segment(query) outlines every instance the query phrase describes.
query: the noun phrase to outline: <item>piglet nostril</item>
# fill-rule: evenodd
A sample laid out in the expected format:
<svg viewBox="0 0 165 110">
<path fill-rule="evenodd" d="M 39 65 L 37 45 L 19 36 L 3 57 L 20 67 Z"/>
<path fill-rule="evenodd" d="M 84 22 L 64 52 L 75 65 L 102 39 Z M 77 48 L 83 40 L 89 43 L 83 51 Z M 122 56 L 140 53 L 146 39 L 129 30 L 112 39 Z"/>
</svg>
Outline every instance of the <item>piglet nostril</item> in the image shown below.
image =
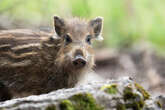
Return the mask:
<svg viewBox="0 0 165 110">
<path fill-rule="evenodd" d="M 82 56 L 79 55 L 77 56 L 76 57 L 73 61 L 73 65 L 77 68 L 81 68 L 85 66 L 86 65 L 86 61 L 85 60 Z"/>
<path fill-rule="evenodd" d="M 86 61 L 82 60 L 81 63 L 83 66 L 86 65 Z"/>
<path fill-rule="evenodd" d="M 77 61 L 73 61 L 73 63 L 75 66 L 79 64 L 78 63 Z"/>
</svg>

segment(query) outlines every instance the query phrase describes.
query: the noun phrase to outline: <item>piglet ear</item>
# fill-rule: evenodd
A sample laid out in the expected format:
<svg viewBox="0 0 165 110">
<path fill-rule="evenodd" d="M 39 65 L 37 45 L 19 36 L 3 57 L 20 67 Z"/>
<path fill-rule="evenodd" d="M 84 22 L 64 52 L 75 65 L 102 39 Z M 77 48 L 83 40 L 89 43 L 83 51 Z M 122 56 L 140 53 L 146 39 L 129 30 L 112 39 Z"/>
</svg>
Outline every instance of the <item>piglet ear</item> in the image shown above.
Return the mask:
<svg viewBox="0 0 165 110">
<path fill-rule="evenodd" d="M 54 16 L 54 26 L 56 34 L 60 37 L 65 33 L 65 23 L 64 19 L 61 18 L 57 16 Z"/>
<path fill-rule="evenodd" d="M 103 23 L 103 18 L 101 17 L 96 17 L 96 18 L 90 21 L 89 22 L 90 27 L 92 27 L 94 35 L 95 35 L 96 39 L 101 40 L 103 40 L 103 36 L 102 38 L 101 33 L 102 29 L 103 25 L 102 27 Z"/>
</svg>

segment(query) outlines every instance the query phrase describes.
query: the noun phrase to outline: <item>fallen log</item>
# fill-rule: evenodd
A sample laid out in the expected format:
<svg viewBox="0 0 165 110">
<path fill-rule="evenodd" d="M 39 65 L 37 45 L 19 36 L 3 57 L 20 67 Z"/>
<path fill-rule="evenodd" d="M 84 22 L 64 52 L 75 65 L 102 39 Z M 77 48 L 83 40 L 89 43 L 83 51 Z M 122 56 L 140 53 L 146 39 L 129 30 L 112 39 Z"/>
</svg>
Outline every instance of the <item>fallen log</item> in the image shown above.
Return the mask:
<svg viewBox="0 0 165 110">
<path fill-rule="evenodd" d="M 78 87 L 67 89 L 62 89 L 57 91 L 51 92 L 47 94 L 31 96 L 23 98 L 15 99 L 0 103 L 0 110 L 124 110 L 128 109 L 137 110 L 162 110 L 161 105 L 161 104 L 157 98 L 153 98 L 150 94 L 139 85 L 130 78 L 121 78 L 123 79 L 115 80 L 111 80 L 103 82 L 96 83 L 90 83 L 86 85 L 79 85 Z"/>
</svg>

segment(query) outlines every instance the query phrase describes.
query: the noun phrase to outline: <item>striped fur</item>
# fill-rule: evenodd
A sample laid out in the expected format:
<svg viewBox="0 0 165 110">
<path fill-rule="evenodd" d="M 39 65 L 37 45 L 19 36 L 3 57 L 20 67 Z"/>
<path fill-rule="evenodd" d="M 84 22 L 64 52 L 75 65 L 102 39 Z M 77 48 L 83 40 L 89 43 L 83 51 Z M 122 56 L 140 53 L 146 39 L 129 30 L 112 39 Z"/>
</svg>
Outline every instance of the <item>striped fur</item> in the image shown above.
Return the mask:
<svg viewBox="0 0 165 110">
<path fill-rule="evenodd" d="M 44 92 L 48 90 L 42 90 L 43 83 L 47 80 L 48 75 L 49 77 L 49 69 L 51 62 L 53 62 L 49 53 L 50 49 L 55 43 L 50 42 L 49 37 L 51 35 L 50 33 L 40 32 L 35 32 L 28 30 L 7 30 L 3 31 L 0 31 L 0 81 L 2 82 L 9 87 L 9 89 L 14 96 L 25 96 L 29 94 L 36 94 Z M 40 81 L 40 79 L 43 79 L 43 82 Z M 43 73 L 43 78 L 39 78 L 41 77 Z M 57 53 L 53 53 L 54 56 Z"/>
<path fill-rule="evenodd" d="M 10 66 L 14 65 L 14 67 L 16 67 L 23 63 L 23 62 L 27 62 L 26 60 L 32 60 L 31 57 L 37 55 L 41 47 L 41 44 L 43 37 L 48 37 L 49 35 L 45 33 L 43 34 L 35 32 L 34 32 L 27 30 L 14 30 L 10 31 L 0 31 L 0 69 L 4 64 Z M 28 62 L 32 62 L 33 61 L 28 61 Z M 32 63 L 28 63 L 29 65 Z M 27 31 L 27 35 L 26 33 Z M 22 32 L 24 33 L 21 33 Z"/>
</svg>

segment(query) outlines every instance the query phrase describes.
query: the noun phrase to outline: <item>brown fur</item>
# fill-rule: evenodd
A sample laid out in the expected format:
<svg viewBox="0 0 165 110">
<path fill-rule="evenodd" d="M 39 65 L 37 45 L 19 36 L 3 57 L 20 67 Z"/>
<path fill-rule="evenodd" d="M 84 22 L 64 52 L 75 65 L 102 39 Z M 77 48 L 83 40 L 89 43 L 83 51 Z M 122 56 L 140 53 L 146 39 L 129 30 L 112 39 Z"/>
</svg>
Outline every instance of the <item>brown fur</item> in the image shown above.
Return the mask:
<svg viewBox="0 0 165 110">
<path fill-rule="evenodd" d="M 94 38 L 94 34 L 93 27 L 89 25 L 89 22 L 75 18 L 71 19 L 65 20 L 65 26 L 62 26 L 63 30 L 61 30 L 60 35 L 56 35 L 55 38 L 50 34 L 42 32 L 35 32 L 27 30 L 0 31 L 0 81 L 9 88 L 14 97 L 20 97 L 29 95 L 36 94 L 46 93 L 56 89 L 72 87 L 76 84 L 80 76 L 85 73 L 91 70 L 94 65 L 94 53 L 92 47 L 86 41 L 86 37 L 90 34 Z M 82 68 L 76 69 L 72 63 L 76 50 L 80 50 L 88 63 Z M 69 34 L 72 40 L 72 42 L 66 45 L 65 40 L 62 36 L 64 34 Z M 32 45 L 36 43 L 38 45 Z M 56 29 L 56 23 L 55 26 Z"/>
</svg>

